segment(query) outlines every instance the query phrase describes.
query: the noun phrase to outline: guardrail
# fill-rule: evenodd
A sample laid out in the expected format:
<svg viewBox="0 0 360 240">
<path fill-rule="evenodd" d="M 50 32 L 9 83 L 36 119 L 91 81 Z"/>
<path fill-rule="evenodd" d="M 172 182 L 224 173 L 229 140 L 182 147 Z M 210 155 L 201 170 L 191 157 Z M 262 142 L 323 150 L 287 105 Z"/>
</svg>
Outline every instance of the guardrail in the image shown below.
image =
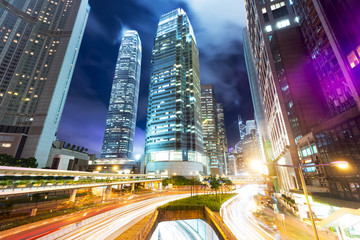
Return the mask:
<svg viewBox="0 0 360 240">
<path fill-rule="evenodd" d="M 134 240 L 143 240 L 147 238 L 149 234 L 149 232 L 155 223 L 155 222 L 157 219 L 158 215 L 158 211 L 156 210 L 155 210 L 151 217 L 144 227 L 142 229 L 138 235 L 136 236 Z"/>
<path fill-rule="evenodd" d="M 157 226 L 159 222 L 166 221 L 171 221 L 178 220 L 182 218 L 187 219 L 194 219 L 193 211 L 200 211 L 198 210 L 186 210 L 187 214 L 181 213 L 182 210 L 161 210 L 161 212 L 165 212 L 165 216 L 161 213 L 159 217 L 159 211 L 155 210 L 151 217 L 134 240 L 143 240 L 150 239 L 153 232 Z M 236 240 L 235 236 L 222 220 L 208 208 L 206 206 L 200 210 L 202 213 L 194 218 L 199 218 L 203 220 L 209 224 L 214 230 L 218 236 L 219 239 Z M 175 212 L 175 215 L 171 213 L 167 218 L 166 215 L 170 212 Z"/>
<path fill-rule="evenodd" d="M 226 239 L 233 240 L 237 240 L 233 233 L 230 230 L 226 225 L 217 215 L 213 214 L 213 213 L 210 209 L 205 206 L 205 214 L 207 214 L 212 220 L 218 228 L 218 229 L 222 231 L 222 232 L 226 237 Z"/>
</svg>

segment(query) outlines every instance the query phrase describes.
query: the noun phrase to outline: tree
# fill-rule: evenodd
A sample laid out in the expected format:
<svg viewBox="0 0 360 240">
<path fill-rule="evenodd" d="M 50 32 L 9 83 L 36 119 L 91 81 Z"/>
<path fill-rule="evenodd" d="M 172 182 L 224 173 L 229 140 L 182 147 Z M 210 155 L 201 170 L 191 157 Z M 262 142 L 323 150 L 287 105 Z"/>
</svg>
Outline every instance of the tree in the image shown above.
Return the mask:
<svg viewBox="0 0 360 240">
<path fill-rule="evenodd" d="M 17 159 L 9 155 L 5 154 L 0 154 L 0 165 L 5 166 L 25 167 L 30 168 L 35 168 L 38 166 L 37 161 L 34 157 L 27 158 L 23 158 Z"/>
<path fill-rule="evenodd" d="M 191 195 L 192 197 L 195 193 L 195 186 L 201 185 L 201 182 L 197 179 L 195 177 L 191 177 L 193 178 L 189 181 L 191 185 Z"/>
<path fill-rule="evenodd" d="M 66 146 L 67 149 L 70 149 L 71 145 L 69 142 Z"/>
<path fill-rule="evenodd" d="M 224 181 L 223 181 L 226 187 L 229 188 L 233 186 L 234 185 L 232 181 L 229 179 L 224 179 Z"/>
<path fill-rule="evenodd" d="M 74 145 L 72 145 L 71 148 L 71 150 L 74 150 L 76 146 Z"/>
<path fill-rule="evenodd" d="M 204 180 L 207 180 L 209 182 L 211 189 L 215 190 L 216 196 L 217 198 L 217 190 L 219 189 L 220 185 L 221 185 L 219 180 L 216 176 L 212 175 L 209 175 L 211 176 Z"/>
</svg>

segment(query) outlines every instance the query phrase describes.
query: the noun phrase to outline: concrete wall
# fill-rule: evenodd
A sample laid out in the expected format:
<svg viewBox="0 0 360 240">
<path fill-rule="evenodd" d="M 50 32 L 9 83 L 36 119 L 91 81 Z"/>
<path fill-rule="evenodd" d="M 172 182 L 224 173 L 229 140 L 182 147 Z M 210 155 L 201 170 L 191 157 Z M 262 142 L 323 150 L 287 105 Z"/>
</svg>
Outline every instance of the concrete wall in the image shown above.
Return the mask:
<svg viewBox="0 0 360 240">
<path fill-rule="evenodd" d="M 154 214 L 155 218 L 151 218 L 149 222 L 153 222 L 146 225 L 142 230 L 136 240 L 150 240 L 154 231 L 157 227 L 160 222 L 165 221 L 185 220 L 192 219 L 202 219 L 212 227 L 216 235 L 218 236 L 219 240 L 236 240 L 236 238 L 231 232 L 222 220 L 215 216 L 212 211 L 205 207 L 204 209 L 198 210 L 166 210 L 158 211 Z"/>
</svg>

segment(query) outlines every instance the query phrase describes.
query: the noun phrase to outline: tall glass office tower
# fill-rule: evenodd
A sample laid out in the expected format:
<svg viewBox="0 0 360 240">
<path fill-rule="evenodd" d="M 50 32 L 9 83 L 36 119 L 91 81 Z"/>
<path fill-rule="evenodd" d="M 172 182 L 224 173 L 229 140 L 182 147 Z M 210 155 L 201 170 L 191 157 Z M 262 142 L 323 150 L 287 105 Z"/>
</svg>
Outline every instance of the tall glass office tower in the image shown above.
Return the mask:
<svg viewBox="0 0 360 240">
<path fill-rule="evenodd" d="M 0 152 L 19 158 L 35 157 L 38 162 L 38 167 L 50 166 L 47 162 L 52 143 L 56 139 L 55 135 L 59 124 L 78 54 L 90 9 L 87 0 L 5 0 L 0 2 Z"/>
<path fill-rule="evenodd" d="M 209 157 L 210 161 L 209 163 L 210 167 L 211 174 L 215 175 L 223 173 L 223 165 L 222 156 L 223 154 L 220 150 L 220 144 L 219 123 L 217 113 L 217 105 L 215 97 L 214 89 L 212 85 L 201 85 L 202 116 L 203 137 L 204 143 L 204 155 Z"/>
<path fill-rule="evenodd" d="M 116 66 L 107 118 L 104 138 L 101 155 L 102 158 L 132 158 L 134 137 L 135 133 L 137 111 L 139 90 L 141 67 L 141 56 L 142 58 L 141 42 L 138 33 L 135 31 L 126 31 L 123 37 L 118 56 Z"/>
<path fill-rule="evenodd" d="M 194 174 L 203 170 L 203 162 L 202 158 L 203 148 L 203 142 L 201 116 L 201 100 L 198 51 L 193 30 L 189 20 L 185 12 L 181 9 L 177 9 L 161 16 L 154 42 L 151 64 L 151 74 L 149 90 L 149 96 L 147 120 L 146 147 L 145 145 L 146 157 L 146 172 L 159 171 L 169 171 L 173 173 L 185 175 Z"/>
</svg>

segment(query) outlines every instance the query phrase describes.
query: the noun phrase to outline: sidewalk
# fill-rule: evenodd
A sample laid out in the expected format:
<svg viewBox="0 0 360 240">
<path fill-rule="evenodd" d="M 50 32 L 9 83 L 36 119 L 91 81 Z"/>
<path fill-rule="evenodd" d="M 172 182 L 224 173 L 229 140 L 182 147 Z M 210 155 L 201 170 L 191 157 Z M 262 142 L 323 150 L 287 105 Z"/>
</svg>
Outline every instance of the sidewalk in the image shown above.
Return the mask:
<svg viewBox="0 0 360 240">
<path fill-rule="evenodd" d="M 281 239 L 291 240 L 289 239 L 297 240 L 301 239 L 302 240 L 312 240 L 314 239 L 312 227 L 310 224 L 303 222 L 294 216 L 286 214 L 284 214 L 284 220 L 282 220 L 280 214 L 275 214 L 272 209 L 267 208 L 263 209 L 263 213 L 270 217 L 275 219 L 275 223 L 277 227 L 280 232 Z M 317 226 L 317 230 L 320 240 L 338 240 L 337 236 L 333 233 L 326 229 L 321 229 Z"/>
</svg>

